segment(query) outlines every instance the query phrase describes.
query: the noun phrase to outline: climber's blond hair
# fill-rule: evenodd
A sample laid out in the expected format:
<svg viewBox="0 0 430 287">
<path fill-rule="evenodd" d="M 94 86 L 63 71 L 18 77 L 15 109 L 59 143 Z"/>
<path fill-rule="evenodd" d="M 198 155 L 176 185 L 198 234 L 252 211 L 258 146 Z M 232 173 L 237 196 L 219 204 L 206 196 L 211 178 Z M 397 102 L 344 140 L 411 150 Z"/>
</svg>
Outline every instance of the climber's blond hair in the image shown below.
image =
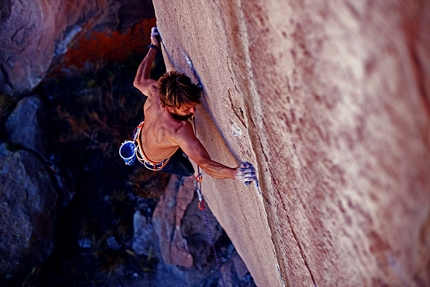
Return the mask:
<svg viewBox="0 0 430 287">
<path fill-rule="evenodd" d="M 193 84 L 190 78 L 184 74 L 176 71 L 171 71 L 164 74 L 158 81 L 158 89 L 162 106 L 166 106 L 174 108 L 178 108 L 182 105 L 188 103 L 195 103 L 199 104 L 201 95 L 200 90 L 197 85 Z"/>
</svg>

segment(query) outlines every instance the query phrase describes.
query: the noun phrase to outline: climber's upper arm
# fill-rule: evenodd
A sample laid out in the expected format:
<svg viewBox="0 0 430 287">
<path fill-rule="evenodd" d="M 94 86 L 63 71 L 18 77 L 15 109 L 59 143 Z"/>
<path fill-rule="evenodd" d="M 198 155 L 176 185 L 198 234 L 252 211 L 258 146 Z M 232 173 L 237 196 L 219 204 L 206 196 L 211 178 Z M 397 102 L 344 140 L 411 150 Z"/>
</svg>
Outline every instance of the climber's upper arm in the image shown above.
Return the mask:
<svg viewBox="0 0 430 287">
<path fill-rule="evenodd" d="M 195 137 L 193 129 L 190 123 L 186 123 L 184 126 L 177 130 L 174 136 L 174 140 L 189 157 L 192 160 L 206 172 L 209 175 L 215 178 L 229 178 L 234 179 L 237 172 L 235 168 L 231 168 L 219 163 L 212 160 L 207 151 L 200 141 Z"/>
<path fill-rule="evenodd" d="M 136 80 L 135 78 L 133 85 L 146 96 L 149 98 L 153 95 L 154 95 L 158 92 L 158 88 L 157 81 L 156 81 L 152 79 L 144 79 Z"/>
</svg>

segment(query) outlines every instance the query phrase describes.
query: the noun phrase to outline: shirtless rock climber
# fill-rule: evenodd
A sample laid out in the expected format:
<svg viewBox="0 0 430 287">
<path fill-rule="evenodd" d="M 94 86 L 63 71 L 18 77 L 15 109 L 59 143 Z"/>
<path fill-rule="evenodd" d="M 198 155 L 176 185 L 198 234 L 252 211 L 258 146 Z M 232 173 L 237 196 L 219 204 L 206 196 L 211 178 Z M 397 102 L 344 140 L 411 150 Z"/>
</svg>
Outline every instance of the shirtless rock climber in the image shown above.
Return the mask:
<svg viewBox="0 0 430 287">
<path fill-rule="evenodd" d="M 183 176 L 190 176 L 194 174 L 194 169 L 187 156 L 203 169 L 205 173 L 215 178 L 223 179 L 227 178 L 240 180 L 246 185 L 257 179 L 252 165 L 245 162 L 234 169 L 212 160 L 206 149 L 196 137 L 192 125 L 189 120 L 194 114 L 197 106 L 200 102 L 200 89 L 184 74 L 175 71 L 167 72 L 157 81 L 149 78 L 150 70 L 157 52 L 160 48 L 159 36 L 157 28 L 153 27 L 151 33 L 151 43 L 149 51 L 139 66 L 133 85 L 147 97 L 143 109 L 145 120 L 138 126 L 135 138 L 137 143 L 136 156 L 141 163 L 150 170 L 166 172 Z"/>
</svg>

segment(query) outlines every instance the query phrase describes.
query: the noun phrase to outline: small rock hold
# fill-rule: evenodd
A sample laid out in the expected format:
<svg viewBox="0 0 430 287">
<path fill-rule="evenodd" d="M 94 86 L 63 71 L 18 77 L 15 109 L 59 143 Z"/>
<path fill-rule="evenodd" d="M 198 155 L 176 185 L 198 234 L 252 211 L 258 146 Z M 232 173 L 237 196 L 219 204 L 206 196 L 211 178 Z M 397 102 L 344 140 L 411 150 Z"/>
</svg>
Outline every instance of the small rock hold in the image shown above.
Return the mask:
<svg viewBox="0 0 430 287">
<path fill-rule="evenodd" d="M 231 127 L 232 133 L 232 135 L 236 137 L 240 137 L 242 134 L 241 130 L 237 125 L 233 123 Z"/>
</svg>

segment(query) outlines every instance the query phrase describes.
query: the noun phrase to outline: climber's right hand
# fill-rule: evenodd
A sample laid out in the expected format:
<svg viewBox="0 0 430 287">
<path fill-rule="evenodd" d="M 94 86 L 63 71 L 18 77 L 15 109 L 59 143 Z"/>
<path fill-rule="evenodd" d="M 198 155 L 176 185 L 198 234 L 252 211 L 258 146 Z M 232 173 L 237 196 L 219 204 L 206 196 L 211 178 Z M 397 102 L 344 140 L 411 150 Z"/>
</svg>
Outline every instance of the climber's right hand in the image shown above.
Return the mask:
<svg viewBox="0 0 430 287">
<path fill-rule="evenodd" d="M 236 174 L 235 178 L 241 181 L 245 186 L 249 186 L 253 181 L 257 181 L 257 177 L 255 173 L 255 169 L 251 163 L 247 162 L 243 162 L 240 166 L 238 166 L 236 170 Z"/>
<path fill-rule="evenodd" d="M 157 27 L 152 27 L 151 32 L 151 44 L 156 45 L 158 47 L 160 46 L 161 36 L 160 38 L 159 32 Z"/>
</svg>

